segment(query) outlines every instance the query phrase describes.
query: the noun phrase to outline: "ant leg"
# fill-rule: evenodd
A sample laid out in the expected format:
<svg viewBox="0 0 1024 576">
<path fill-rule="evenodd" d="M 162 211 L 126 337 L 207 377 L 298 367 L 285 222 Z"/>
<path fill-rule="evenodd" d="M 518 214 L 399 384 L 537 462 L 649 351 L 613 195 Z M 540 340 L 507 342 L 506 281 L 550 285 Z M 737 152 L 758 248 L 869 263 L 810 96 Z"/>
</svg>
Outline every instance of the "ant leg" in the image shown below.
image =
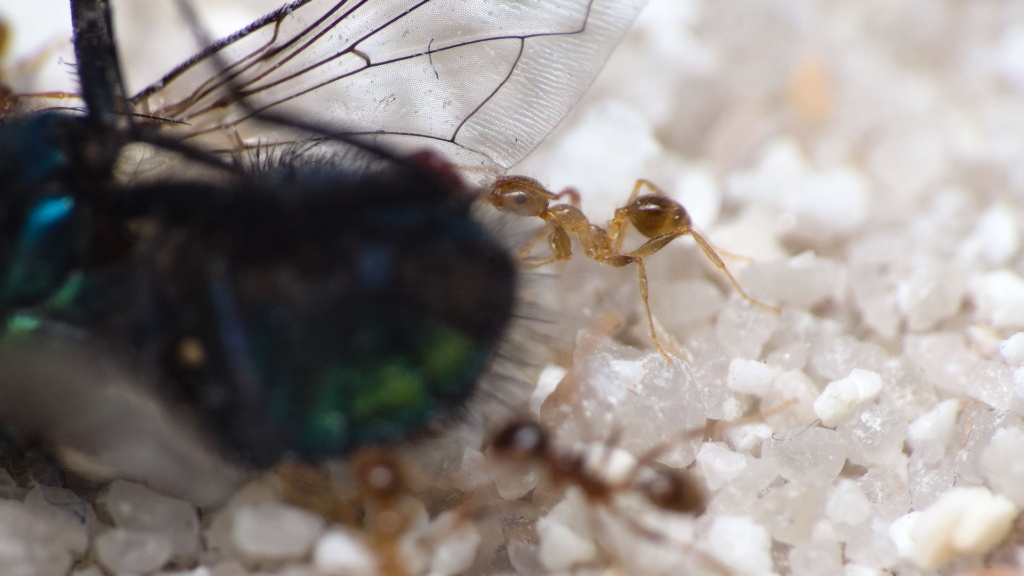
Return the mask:
<svg viewBox="0 0 1024 576">
<path fill-rule="evenodd" d="M 625 254 L 618 254 L 600 259 L 606 264 L 618 267 L 633 263 L 637 266 L 638 274 L 638 285 L 641 298 L 646 314 L 651 339 L 658 351 L 667 362 L 671 363 L 672 359 L 665 350 L 658 339 L 649 300 L 649 283 L 643 258 L 658 251 L 678 236 L 678 234 L 670 234 L 649 240 L 636 250 Z"/>
<path fill-rule="evenodd" d="M 639 195 L 639 191 L 644 187 L 648 187 L 657 193 L 662 194 L 664 193 L 652 183 L 645 179 L 638 179 L 634 184 L 633 190 L 624 206 L 616 210 L 613 217 L 608 223 L 608 234 L 612 241 L 613 250 L 617 253 L 621 252 L 622 245 L 631 223 L 631 212 L 629 208 Z"/>
<path fill-rule="evenodd" d="M 634 260 L 636 264 L 638 272 L 638 282 L 641 299 L 643 303 L 649 327 L 650 336 L 657 350 L 668 363 L 672 364 L 672 359 L 664 349 L 661 344 L 657 336 L 654 321 L 649 302 L 648 280 L 646 272 L 646 268 L 642 258 L 638 258 Z"/>
<path fill-rule="evenodd" d="M 545 218 L 547 225 L 544 230 L 537 234 L 516 253 L 521 266 L 527 268 L 537 268 L 553 262 L 567 260 L 572 257 L 571 240 L 562 224 L 556 220 Z M 545 258 L 526 258 L 540 239 L 544 237 L 546 232 L 552 256 Z"/>
<path fill-rule="evenodd" d="M 753 298 L 746 293 L 732 274 L 714 249 L 701 234 L 691 228 L 689 232 L 700 247 L 708 259 L 724 273 L 734 288 L 747 302 L 777 315 L 782 312 L 779 308 L 766 304 L 758 300 Z"/>
<path fill-rule="evenodd" d="M 517 259 L 523 262 L 528 261 L 527 257 L 533 250 L 536 245 L 543 239 L 554 233 L 552 229 L 552 225 L 549 221 L 546 226 L 536 232 L 521 246 L 517 252 Z M 544 265 L 545 264 L 552 260 L 549 258 L 545 260 Z"/>
</svg>

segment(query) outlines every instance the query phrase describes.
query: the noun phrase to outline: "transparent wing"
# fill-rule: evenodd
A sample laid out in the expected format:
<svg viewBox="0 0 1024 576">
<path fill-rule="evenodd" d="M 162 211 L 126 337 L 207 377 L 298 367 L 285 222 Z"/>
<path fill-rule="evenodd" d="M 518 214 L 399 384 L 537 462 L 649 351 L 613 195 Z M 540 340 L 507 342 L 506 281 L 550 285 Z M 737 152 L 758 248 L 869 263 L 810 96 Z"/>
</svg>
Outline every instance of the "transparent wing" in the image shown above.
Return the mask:
<svg viewBox="0 0 1024 576">
<path fill-rule="evenodd" d="M 372 136 L 375 142 L 410 150 L 433 146 L 457 164 L 507 168 L 518 162 L 557 124 L 587 88 L 646 0 L 298 0 L 268 15 L 234 35 L 211 46 L 132 98 L 140 112 L 185 123 L 171 128 L 214 145 L 233 147 L 239 142 L 267 144 L 266 126 L 250 126 L 261 111 L 292 115 L 337 133 Z"/>
</svg>

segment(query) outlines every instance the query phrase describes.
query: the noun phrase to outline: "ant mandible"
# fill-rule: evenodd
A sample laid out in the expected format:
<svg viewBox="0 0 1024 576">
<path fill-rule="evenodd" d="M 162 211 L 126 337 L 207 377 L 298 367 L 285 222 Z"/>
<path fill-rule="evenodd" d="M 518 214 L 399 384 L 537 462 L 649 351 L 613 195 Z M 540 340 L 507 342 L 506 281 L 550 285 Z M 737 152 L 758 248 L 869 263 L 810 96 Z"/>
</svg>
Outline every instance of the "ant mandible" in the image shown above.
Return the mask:
<svg viewBox="0 0 1024 576">
<path fill-rule="evenodd" d="M 649 180 L 638 179 L 625 206 L 618 208 L 605 228 L 592 224 L 579 207 L 579 194 L 571 188 L 557 194 L 550 192 L 537 179 L 521 176 L 502 176 L 491 185 L 487 199 L 497 210 L 521 216 L 537 217 L 545 221 L 547 226 L 525 244 L 518 253 L 522 265 L 532 268 L 572 258 L 571 236 L 576 236 L 587 257 L 613 267 L 621 267 L 633 264 L 637 265 L 639 290 L 645 310 L 651 338 L 658 351 L 668 362 L 672 361 L 660 343 L 656 333 L 648 296 L 648 280 L 644 259 L 654 254 L 678 237 L 689 234 L 713 264 L 724 273 L 736 291 L 749 303 L 777 314 L 779 309 L 756 300 L 744 291 L 710 243 L 694 229 L 689 214 L 680 203 L 668 197 L 662 190 Z M 622 246 L 630 226 L 649 239 L 636 249 L 623 254 Z M 528 258 L 534 247 L 546 235 L 552 254 L 545 258 Z M 567 197 L 568 202 L 554 203 Z M 639 194 L 646 188 L 650 193 Z"/>
</svg>

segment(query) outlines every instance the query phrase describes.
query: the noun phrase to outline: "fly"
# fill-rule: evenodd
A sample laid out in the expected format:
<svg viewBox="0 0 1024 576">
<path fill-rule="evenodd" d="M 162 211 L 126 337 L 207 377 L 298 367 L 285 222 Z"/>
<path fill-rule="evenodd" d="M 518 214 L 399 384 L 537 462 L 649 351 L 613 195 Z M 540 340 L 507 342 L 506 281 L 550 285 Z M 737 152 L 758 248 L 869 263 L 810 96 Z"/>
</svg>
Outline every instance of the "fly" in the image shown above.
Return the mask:
<svg viewBox="0 0 1024 576">
<path fill-rule="evenodd" d="M 135 478 L 201 503 L 219 500 L 246 469 L 263 468 L 285 458 L 315 460 L 407 437 L 458 413 L 477 390 L 482 373 L 495 370 L 497 352 L 516 308 L 517 268 L 514 257 L 469 214 L 477 193 L 460 179 L 454 165 L 498 175 L 532 149 L 572 106 L 642 5 L 643 0 L 583 0 L 503 2 L 298 0 L 213 44 L 131 98 L 124 95 L 107 1 L 71 0 L 84 112 L 43 111 L 12 119 L 0 131 L 0 187 L 4 192 L 1 308 L 7 325 L 0 346 L 0 368 L 7 375 L 0 421 L 23 438 L 42 441 L 89 471 Z"/>
</svg>

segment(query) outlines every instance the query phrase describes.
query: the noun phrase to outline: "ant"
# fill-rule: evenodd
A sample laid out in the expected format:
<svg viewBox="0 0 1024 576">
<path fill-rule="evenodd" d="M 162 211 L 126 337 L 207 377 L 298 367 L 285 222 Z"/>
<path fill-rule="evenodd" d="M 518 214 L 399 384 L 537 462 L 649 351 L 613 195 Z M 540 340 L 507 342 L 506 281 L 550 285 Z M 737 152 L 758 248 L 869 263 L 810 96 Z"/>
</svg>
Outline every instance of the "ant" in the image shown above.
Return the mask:
<svg viewBox="0 0 1024 576">
<path fill-rule="evenodd" d="M 651 467 L 655 458 L 664 450 L 664 446 L 656 448 L 622 466 L 613 463 L 616 435 L 599 448 L 561 452 L 554 447 L 547 431 L 537 422 L 526 420 L 509 424 L 494 437 L 490 444 L 491 454 L 507 463 L 515 465 L 532 465 L 542 469 L 551 483 L 558 489 L 577 488 L 587 503 L 611 513 L 622 520 L 631 531 L 651 542 L 663 542 L 667 534 L 650 526 L 636 514 L 630 503 L 636 501 L 619 497 L 638 496 L 654 509 L 669 513 L 701 515 L 706 507 L 704 491 L 689 476 L 679 472 Z M 727 569 L 716 560 L 694 550 L 687 544 L 676 542 L 687 550 L 696 552 L 701 559 L 719 573 L 729 573 Z"/>
<path fill-rule="evenodd" d="M 618 208 L 605 228 L 592 223 L 579 208 L 580 200 L 578 192 L 570 188 L 558 194 L 550 192 L 537 180 L 523 176 L 501 176 L 490 186 L 487 201 L 500 211 L 522 216 L 537 217 L 545 221 L 546 226 L 521 248 L 518 255 L 523 266 L 533 268 L 572 258 L 571 235 L 578 239 L 587 257 L 613 267 L 623 267 L 633 263 L 637 266 L 639 288 L 647 319 L 651 338 L 657 350 L 668 362 L 672 361 L 660 343 L 657 336 L 648 296 L 648 280 L 644 259 L 656 253 L 680 236 L 690 235 L 708 258 L 727 278 L 737 292 L 749 303 L 777 314 L 779 309 L 756 300 L 744 291 L 710 243 L 693 228 L 691 219 L 685 208 L 649 180 L 638 179 L 625 206 Z M 631 226 L 649 240 L 634 250 L 622 253 L 622 245 Z M 528 258 L 532 249 L 546 235 L 552 254 L 545 258 Z M 555 203 L 567 197 L 567 202 Z M 645 188 L 649 193 L 640 194 Z"/>
<path fill-rule="evenodd" d="M 282 463 L 275 468 L 277 490 L 284 501 L 317 513 L 329 520 L 355 529 L 357 538 L 365 548 L 368 562 L 374 566 L 375 573 L 384 576 L 404 576 L 427 573 L 437 548 L 454 538 L 466 538 L 463 528 L 469 526 L 470 514 L 461 506 L 432 519 L 423 502 L 412 494 L 408 474 L 397 456 L 379 448 L 365 448 L 355 453 L 348 463 L 356 486 L 353 493 L 330 477 L 324 469 L 297 462 Z"/>
<path fill-rule="evenodd" d="M 520 464 L 532 463 L 543 468 L 553 483 L 563 486 L 574 485 L 580 488 L 588 501 L 613 507 L 616 496 L 626 491 L 635 491 L 656 508 L 671 512 L 699 515 L 704 511 L 704 493 L 687 475 L 656 469 L 649 465 L 665 450 L 660 446 L 639 457 L 621 474 L 613 475 L 602 469 L 602 464 L 607 464 L 617 443 L 617 436 L 609 440 L 595 461 L 594 453 L 587 451 L 560 452 L 553 446 L 548 432 L 538 423 L 526 420 L 509 424 L 496 435 L 489 445 L 495 455 L 509 462 Z"/>
</svg>

